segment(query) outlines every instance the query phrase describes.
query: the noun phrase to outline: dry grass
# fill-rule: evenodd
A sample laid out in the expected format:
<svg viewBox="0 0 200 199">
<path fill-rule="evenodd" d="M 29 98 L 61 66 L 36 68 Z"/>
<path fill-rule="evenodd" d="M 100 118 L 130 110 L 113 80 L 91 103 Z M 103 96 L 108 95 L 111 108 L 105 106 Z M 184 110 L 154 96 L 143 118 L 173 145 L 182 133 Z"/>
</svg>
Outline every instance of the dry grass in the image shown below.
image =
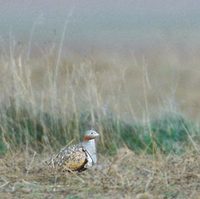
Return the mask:
<svg viewBox="0 0 200 199">
<path fill-rule="evenodd" d="M 135 154 L 127 149 L 122 149 L 113 157 L 102 155 L 106 150 L 112 151 L 111 147 L 119 148 L 117 141 L 123 136 L 129 141 L 122 144 L 123 146 L 136 144 L 132 139 L 135 132 L 129 125 L 144 124 L 146 128 L 139 131 L 151 136 L 153 130 L 169 136 L 169 140 L 161 139 L 160 145 L 165 144 L 169 153 L 172 148 L 170 144 L 183 147 L 179 141 L 173 139 L 173 133 L 183 136 L 183 131 L 187 133 L 188 142 L 198 151 L 199 128 L 198 123 L 194 128 L 186 128 L 178 122 L 175 129 L 172 124 L 162 126 L 167 122 L 162 122 L 160 131 L 150 125 L 155 115 L 159 118 L 165 110 L 173 114 L 183 112 L 195 120 L 200 119 L 199 82 L 200 71 L 198 67 L 200 62 L 198 48 L 190 52 L 190 48 L 177 46 L 164 45 L 159 48 L 141 49 L 124 56 L 110 54 L 79 56 L 71 58 L 63 56 L 62 49 L 58 50 L 58 46 L 50 46 L 46 48 L 38 48 L 39 53 L 35 55 L 31 54 L 27 59 L 27 48 L 17 49 L 15 42 L 11 42 L 9 51 L 0 56 L 0 106 L 0 137 L 5 149 L 13 153 L 8 153 L 0 159 L 0 189 L 2 198 L 123 198 L 143 197 L 137 194 L 148 193 L 154 198 L 197 198 L 200 191 L 199 165 L 200 161 L 199 154 L 189 149 L 179 156 L 174 155 L 166 155 L 159 153 L 159 149 L 152 155 Z M 50 171 L 41 164 L 51 150 L 55 150 L 61 145 L 68 143 L 74 139 L 79 140 L 80 127 L 96 127 L 101 134 L 99 142 L 101 151 L 99 165 L 81 174 L 57 173 Z M 107 122 L 107 116 L 116 118 L 115 122 L 106 128 L 104 124 L 98 122 L 103 120 Z M 32 151 L 41 146 L 49 150 L 47 154 L 37 154 Z M 80 117 L 82 112 L 89 113 L 90 118 L 86 122 Z M 42 116 L 44 112 L 52 116 L 46 124 Z M 119 121 L 126 121 L 122 124 L 125 130 L 121 131 Z M 14 108 L 7 114 L 7 110 L 11 107 L 14 99 Z M 14 152 L 19 148 L 24 149 L 23 153 Z M 177 130 L 181 126 L 185 128 L 180 130 L 181 135 Z M 142 136 L 137 131 L 137 137 Z"/>
<path fill-rule="evenodd" d="M 194 49 L 192 54 L 186 47 L 183 49 L 173 45 L 163 46 L 152 49 L 145 49 L 141 52 L 137 52 L 139 49 L 134 49 L 128 55 L 114 54 L 103 54 L 101 51 L 93 54 L 71 56 L 67 54 L 61 57 L 57 66 L 57 48 L 50 46 L 36 49 L 41 53 L 31 55 L 31 59 L 27 60 L 26 55 L 25 48 L 19 49 L 15 46 L 10 48 L 10 52 L 0 57 L 0 71 L 1 81 L 0 88 L 2 92 L 0 94 L 0 103 L 8 102 L 10 97 L 13 97 L 19 101 L 29 104 L 34 108 L 50 111 L 56 114 L 61 113 L 65 118 L 72 113 L 76 113 L 85 108 L 91 111 L 94 109 L 109 109 L 120 117 L 130 120 L 139 118 L 144 120 L 163 109 L 180 110 L 195 119 L 200 117 L 199 113 L 200 108 L 199 97 L 199 80 L 200 72 L 198 67 L 200 62 L 198 54 L 199 49 Z"/>
<path fill-rule="evenodd" d="M 153 156 L 145 155 L 137 155 L 125 148 L 119 150 L 116 156 L 112 157 L 100 156 L 99 164 L 91 169 L 81 173 L 57 173 L 46 168 L 42 163 L 48 155 L 41 155 L 33 153 L 22 153 L 8 154 L 0 160 L 1 162 L 0 171 L 1 175 L 0 180 L 0 185 L 1 197 L 6 198 L 91 198 L 140 198 L 143 192 L 144 194 L 149 196 L 147 198 L 170 198 L 178 198 L 182 199 L 191 198 L 198 198 L 200 193 L 200 156 L 196 152 L 192 151 L 186 153 L 180 156 L 165 156 L 158 153 Z"/>
</svg>

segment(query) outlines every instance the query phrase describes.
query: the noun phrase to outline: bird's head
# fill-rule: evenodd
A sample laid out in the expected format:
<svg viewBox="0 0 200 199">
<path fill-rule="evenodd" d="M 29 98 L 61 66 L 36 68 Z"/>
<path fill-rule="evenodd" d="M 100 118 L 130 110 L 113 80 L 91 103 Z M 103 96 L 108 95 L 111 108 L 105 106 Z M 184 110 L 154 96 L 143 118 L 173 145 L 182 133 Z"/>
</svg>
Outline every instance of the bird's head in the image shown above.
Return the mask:
<svg viewBox="0 0 200 199">
<path fill-rule="evenodd" d="M 99 135 L 96 131 L 92 130 L 89 130 L 85 132 L 83 138 L 84 141 L 87 141 L 97 138 Z"/>
</svg>

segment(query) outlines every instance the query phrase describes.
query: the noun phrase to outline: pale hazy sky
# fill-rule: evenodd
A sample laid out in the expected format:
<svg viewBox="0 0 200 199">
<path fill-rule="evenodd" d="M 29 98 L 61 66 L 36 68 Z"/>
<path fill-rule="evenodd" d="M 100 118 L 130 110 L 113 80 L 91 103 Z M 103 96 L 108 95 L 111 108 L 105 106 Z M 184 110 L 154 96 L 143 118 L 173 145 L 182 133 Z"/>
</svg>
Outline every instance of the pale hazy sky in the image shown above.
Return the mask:
<svg viewBox="0 0 200 199">
<path fill-rule="evenodd" d="M 166 34 L 177 35 L 177 33 L 189 34 L 189 31 L 198 32 L 200 28 L 200 1 L 194 0 L 100 0 L 42 0 L 0 0 L 0 36 L 5 37 L 11 32 L 18 39 L 28 39 L 34 23 L 35 25 L 35 29 L 34 38 L 52 40 L 54 35 L 59 39 L 62 33 L 65 21 L 66 21 L 71 10 L 72 15 L 69 19 L 69 23 L 67 28 L 68 40 L 71 40 L 79 42 L 83 41 L 90 41 L 95 43 L 95 41 L 110 40 L 116 39 L 116 41 L 127 42 L 133 39 L 141 36 L 148 37 L 148 34 L 154 36 L 156 31 Z"/>
</svg>

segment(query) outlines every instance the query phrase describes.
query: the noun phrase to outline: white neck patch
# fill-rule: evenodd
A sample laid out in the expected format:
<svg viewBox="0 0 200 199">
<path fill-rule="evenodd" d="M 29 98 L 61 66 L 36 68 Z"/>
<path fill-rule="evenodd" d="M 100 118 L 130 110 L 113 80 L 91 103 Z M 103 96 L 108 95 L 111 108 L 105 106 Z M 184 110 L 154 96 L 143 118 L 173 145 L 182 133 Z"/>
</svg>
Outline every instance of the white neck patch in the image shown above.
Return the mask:
<svg viewBox="0 0 200 199">
<path fill-rule="evenodd" d="M 94 165 L 92 164 L 96 164 L 97 162 L 96 146 L 95 139 L 93 139 L 91 140 L 82 142 L 82 145 L 87 152 L 88 158 L 88 163 Z"/>
</svg>

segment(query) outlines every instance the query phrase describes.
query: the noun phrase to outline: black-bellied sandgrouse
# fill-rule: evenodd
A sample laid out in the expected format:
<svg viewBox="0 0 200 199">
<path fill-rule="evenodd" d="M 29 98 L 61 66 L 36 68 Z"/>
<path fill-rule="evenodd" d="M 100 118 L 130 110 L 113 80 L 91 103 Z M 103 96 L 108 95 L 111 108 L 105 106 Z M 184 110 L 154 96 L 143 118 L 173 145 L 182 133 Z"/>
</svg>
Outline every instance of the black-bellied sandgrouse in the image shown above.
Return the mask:
<svg viewBox="0 0 200 199">
<path fill-rule="evenodd" d="M 59 153 L 54 156 L 48 161 L 48 165 L 59 170 L 66 171 L 82 171 L 93 165 L 97 163 L 96 144 L 95 140 L 99 135 L 96 131 L 92 130 L 89 130 L 84 133 L 83 140 L 82 142 L 76 145 L 71 146 L 67 146 L 61 149 Z"/>
</svg>

